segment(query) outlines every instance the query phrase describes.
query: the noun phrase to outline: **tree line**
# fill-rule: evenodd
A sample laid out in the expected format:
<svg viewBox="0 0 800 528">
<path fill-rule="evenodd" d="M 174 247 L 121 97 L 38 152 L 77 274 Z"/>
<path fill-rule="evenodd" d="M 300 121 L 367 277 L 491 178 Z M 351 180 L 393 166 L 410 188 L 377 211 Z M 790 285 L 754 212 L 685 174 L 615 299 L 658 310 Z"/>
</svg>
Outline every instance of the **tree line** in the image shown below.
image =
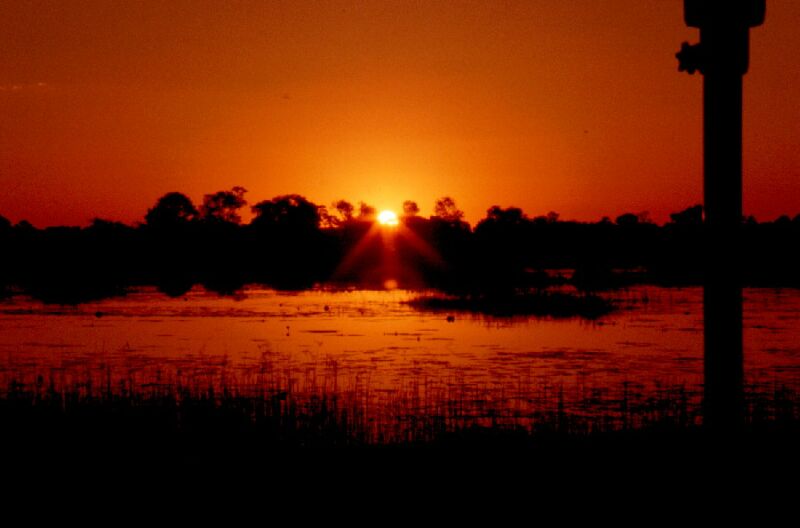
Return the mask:
<svg viewBox="0 0 800 528">
<path fill-rule="evenodd" d="M 450 196 L 436 200 L 433 216 L 423 217 L 415 201 L 405 201 L 398 228 L 377 228 L 375 207 L 339 200 L 326 208 L 296 194 L 282 195 L 252 204 L 253 219 L 243 224 L 240 212 L 248 205 L 242 186 L 206 195 L 197 206 L 183 193 L 172 192 L 162 195 L 137 226 L 98 218 L 86 227 L 49 227 L 39 230 L 24 220 L 14 225 L 0 215 L 0 291 L 8 295 L 19 290 L 52 302 L 75 302 L 122 293 L 130 286 L 155 285 L 169 295 L 180 296 L 197 283 L 222 294 L 233 294 L 246 284 L 255 283 L 283 289 L 303 289 L 322 283 L 383 287 L 388 278 L 403 287 L 434 287 L 450 291 L 496 290 L 543 287 L 564 281 L 586 290 L 621 286 L 638 281 L 677 285 L 701 283 L 704 230 L 702 206 L 696 205 L 672 214 L 669 222 L 658 226 L 644 214 L 629 213 L 595 222 L 562 221 L 557 213 L 531 217 L 516 207 L 492 206 L 474 228 L 464 221 L 464 215 Z M 740 261 L 730 265 L 741 267 L 746 285 L 800 286 L 800 257 L 795 249 L 800 239 L 800 215 L 760 223 L 751 217 L 742 220 Z"/>
</svg>

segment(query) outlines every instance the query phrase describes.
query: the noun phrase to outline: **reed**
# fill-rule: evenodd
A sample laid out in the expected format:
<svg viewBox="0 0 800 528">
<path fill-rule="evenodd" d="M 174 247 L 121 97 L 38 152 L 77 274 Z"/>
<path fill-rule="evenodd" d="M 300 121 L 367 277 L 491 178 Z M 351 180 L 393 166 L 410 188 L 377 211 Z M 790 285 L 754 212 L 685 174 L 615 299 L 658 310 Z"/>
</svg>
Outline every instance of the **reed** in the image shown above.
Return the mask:
<svg viewBox="0 0 800 528">
<path fill-rule="evenodd" d="M 279 366 L 266 356 L 255 365 L 231 365 L 225 360 L 192 368 L 163 366 L 121 368 L 105 365 L 55 369 L 41 373 L 4 371 L 0 377 L 0 418 L 6 438 L 62 439 L 71 437 L 117 439 L 129 437 L 158 439 L 167 437 L 216 439 L 247 438 L 261 446 L 416 446 L 484 442 L 531 446 L 555 440 L 592 439 L 607 434 L 640 431 L 661 433 L 696 431 L 702 424 L 701 388 L 669 385 L 650 387 L 628 381 L 617 386 L 593 385 L 585 380 L 570 384 L 529 377 L 483 385 L 468 382 L 456 372 L 450 377 L 434 378 L 421 371 L 408 373 L 392 387 L 374 385 L 367 376 L 343 372 L 334 360 L 315 369 Z M 800 399 L 795 391 L 775 384 L 753 383 L 748 386 L 745 413 L 748 430 L 771 429 L 796 430 L 800 419 Z"/>
</svg>

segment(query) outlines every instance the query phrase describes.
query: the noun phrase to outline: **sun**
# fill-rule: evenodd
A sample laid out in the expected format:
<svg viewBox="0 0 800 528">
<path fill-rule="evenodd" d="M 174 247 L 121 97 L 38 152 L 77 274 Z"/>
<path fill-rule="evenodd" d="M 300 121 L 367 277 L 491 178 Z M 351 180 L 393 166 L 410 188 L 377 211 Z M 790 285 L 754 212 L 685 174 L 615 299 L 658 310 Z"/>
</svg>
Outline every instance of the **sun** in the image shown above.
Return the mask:
<svg viewBox="0 0 800 528">
<path fill-rule="evenodd" d="M 381 225 L 388 226 L 397 226 L 399 222 L 397 215 L 393 211 L 389 210 L 382 210 L 378 215 L 378 221 Z"/>
</svg>

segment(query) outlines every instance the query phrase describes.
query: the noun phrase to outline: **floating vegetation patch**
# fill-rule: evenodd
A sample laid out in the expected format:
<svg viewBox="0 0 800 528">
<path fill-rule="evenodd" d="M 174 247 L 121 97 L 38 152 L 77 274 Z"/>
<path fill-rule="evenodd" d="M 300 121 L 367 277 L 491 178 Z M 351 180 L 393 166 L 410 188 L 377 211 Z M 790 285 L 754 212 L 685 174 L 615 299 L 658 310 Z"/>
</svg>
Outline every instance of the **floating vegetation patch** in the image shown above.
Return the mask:
<svg viewBox="0 0 800 528">
<path fill-rule="evenodd" d="M 564 318 L 579 317 L 589 319 L 596 319 L 614 311 L 615 307 L 612 301 L 596 295 L 586 294 L 575 294 L 560 292 L 531 292 L 526 293 L 447 295 L 420 296 L 407 302 L 413 307 L 420 310 L 466 312 L 499 317 L 526 316 Z"/>
</svg>

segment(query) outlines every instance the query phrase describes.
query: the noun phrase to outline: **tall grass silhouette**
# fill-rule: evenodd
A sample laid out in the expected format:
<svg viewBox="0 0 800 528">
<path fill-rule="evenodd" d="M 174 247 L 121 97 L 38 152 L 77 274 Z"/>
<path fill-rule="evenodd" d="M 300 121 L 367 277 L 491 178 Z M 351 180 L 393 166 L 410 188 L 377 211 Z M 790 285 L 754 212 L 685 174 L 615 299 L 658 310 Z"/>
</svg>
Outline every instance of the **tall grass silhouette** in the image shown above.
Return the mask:
<svg viewBox="0 0 800 528">
<path fill-rule="evenodd" d="M 0 373 L 0 420 L 8 438 L 47 438 L 96 437 L 112 441 L 129 436 L 157 439 L 171 436 L 213 438 L 247 437 L 262 446 L 406 446 L 500 441 L 528 445 L 559 439 L 578 439 L 629 431 L 676 432 L 697 430 L 702 423 L 702 388 L 663 384 L 649 387 L 632 381 L 611 385 L 580 378 L 573 383 L 555 382 L 528 374 L 486 384 L 469 383 L 454 367 L 447 376 L 433 377 L 421 369 L 412 369 L 391 387 L 373 384 L 368 372 L 348 370 L 332 359 L 316 367 L 294 368 L 266 351 L 259 360 L 235 364 L 223 358 L 201 362 L 147 363 L 126 366 L 76 361 L 43 371 L 35 369 L 6 369 Z M 747 386 L 746 415 L 747 427 L 796 429 L 800 418 L 800 398 L 791 388 L 766 382 Z"/>
</svg>

